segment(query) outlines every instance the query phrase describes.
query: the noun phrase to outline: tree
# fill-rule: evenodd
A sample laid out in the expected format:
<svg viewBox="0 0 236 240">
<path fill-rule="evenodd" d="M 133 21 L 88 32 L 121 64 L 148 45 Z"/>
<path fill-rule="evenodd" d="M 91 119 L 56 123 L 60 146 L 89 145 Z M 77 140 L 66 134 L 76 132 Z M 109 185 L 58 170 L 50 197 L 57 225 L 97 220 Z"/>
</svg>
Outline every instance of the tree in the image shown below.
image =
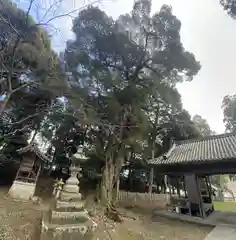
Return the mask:
<svg viewBox="0 0 236 240">
<path fill-rule="evenodd" d="M 1 105 L 0 116 L 2 115 L 8 102 L 16 95 L 18 91 L 23 90 L 27 87 L 34 87 L 44 84 L 44 86 L 50 84 L 54 81 L 58 81 L 59 75 L 58 77 L 59 62 L 56 54 L 51 49 L 49 36 L 43 28 L 37 25 L 29 14 L 29 11 L 24 11 L 18 8 L 8 0 L 2 0 L 0 4 L 1 32 L 1 72 L 2 76 L 1 83 L 1 94 L 5 95 L 4 103 Z"/>
<path fill-rule="evenodd" d="M 186 51 L 183 47 L 180 40 L 180 21 L 173 15 L 170 7 L 164 5 L 160 11 L 151 16 L 151 1 L 144 0 L 135 2 L 132 13 L 121 16 L 116 22 L 98 8 L 90 7 L 80 12 L 78 16 L 73 23 L 73 31 L 77 39 L 68 42 L 65 53 L 68 71 L 71 72 L 70 83 L 73 87 L 71 95 L 77 100 L 72 100 L 78 109 L 76 113 L 84 116 L 83 120 L 88 126 L 89 143 L 92 151 L 103 163 L 101 171 L 102 175 L 101 184 L 101 195 L 108 204 L 112 201 L 112 189 L 116 182 L 127 155 L 134 144 L 144 140 L 144 134 L 148 126 L 147 107 L 152 99 L 159 95 L 158 86 L 166 85 L 174 87 L 176 83 L 185 80 L 191 80 L 200 68 L 200 64 L 195 60 L 194 55 Z"/>
<path fill-rule="evenodd" d="M 204 119 L 199 115 L 195 115 L 192 120 L 196 127 L 200 133 L 202 137 L 204 137 L 209 136 L 214 134 L 206 120 Z"/>
<path fill-rule="evenodd" d="M 0 143 L 1 147 L 0 152 L 2 154 L 1 163 L 16 161 L 20 159 L 16 150 L 27 144 L 27 139 L 29 139 L 33 130 L 37 134 L 40 128 L 41 123 L 55 98 L 61 95 L 62 89 L 65 88 L 64 75 L 61 69 L 58 56 L 51 48 L 51 41 L 48 33 L 40 24 L 36 23 L 29 13 L 32 6 L 33 1 L 30 1 L 29 6 L 27 10 L 22 10 L 10 1 L 6 0 L 0 0 L 0 28 L 1 32 L 0 37 L 0 72 L 1 76 L 0 85 L 0 94 L 2 101 L 0 108 L 0 123 L 1 127 L 0 134 Z"/>
<path fill-rule="evenodd" d="M 223 7 L 226 12 L 233 18 L 235 18 L 236 16 L 236 1 L 234 0 L 220 0 L 220 3 Z"/>
<path fill-rule="evenodd" d="M 39 129 L 40 122 L 43 118 L 53 99 L 60 94 L 57 90 L 65 86 L 63 82 L 63 75 L 60 66 L 58 56 L 52 51 L 49 36 L 45 29 L 37 24 L 29 14 L 33 1 L 30 1 L 27 11 L 18 8 L 17 5 L 7 0 L 0 1 L 0 15 L 1 21 L 0 25 L 1 33 L 1 49 L 0 53 L 1 63 L 0 67 L 1 71 L 0 94 L 4 99 L 0 109 L 0 117 L 7 120 L 8 130 L 5 137 L 4 133 L 1 138 L 6 137 L 10 135 L 14 135 L 16 131 L 21 131 L 28 132 Z"/>
<path fill-rule="evenodd" d="M 227 133 L 228 132 L 234 132 L 236 129 L 236 95 L 228 95 L 224 97 L 222 104 L 223 113 L 224 117 L 224 121 Z"/>
</svg>

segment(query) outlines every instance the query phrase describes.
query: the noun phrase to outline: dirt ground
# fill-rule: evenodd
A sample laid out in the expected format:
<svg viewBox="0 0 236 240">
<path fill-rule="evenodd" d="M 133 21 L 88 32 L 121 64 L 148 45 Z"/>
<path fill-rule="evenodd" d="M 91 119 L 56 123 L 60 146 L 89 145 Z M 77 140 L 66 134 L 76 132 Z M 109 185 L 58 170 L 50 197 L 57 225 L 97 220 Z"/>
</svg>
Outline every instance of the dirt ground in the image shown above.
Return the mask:
<svg viewBox="0 0 236 240">
<path fill-rule="evenodd" d="M 194 225 L 158 218 L 153 219 L 150 214 L 137 211 L 133 209 L 128 209 L 121 208 L 120 212 L 125 215 L 122 223 L 115 224 L 109 220 L 96 214 L 94 216 L 94 220 L 99 224 L 99 228 L 94 238 L 94 240 L 151 240 L 165 239 L 168 240 L 203 240 L 205 236 L 209 233 L 211 229 Z M 45 204 L 39 205 L 28 202 L 24 203 L 12 200 L 7 194 L 8 189 L 0 187 L 0 240 L 39 240 L 41 214 L 46 208 Z"/>
<path fill-rule="evenodd" d="M 206 236 L 212 229 L 208 227 L 198 226 L 199 225 L 188 224 L 181 222 L 169 220 L 162 218 L 157 217 L 153 218 L 150 214 L 145 213 L 137 213 L 137 208 L 135 212 L 131 210 L 123 209 L 119 209 L 121 213 L 124 213 L 125 217 L 123 217 L 124 221 L 120 224 L 114 224 L 104 223 L 104 221 L 99 224 L 100 228 L 94 240 L 132 240 L 203 240 Z"/>
<path fill-rule="evenodd" d="M 39 234 L 41 211 L 38 206 L 32 203 L 24 203 L 12 200 L 7 194 L 7 189 L 1 187 L 0 192 L 0 240 L 37 240 L 36 236 Z"/>
</svg>

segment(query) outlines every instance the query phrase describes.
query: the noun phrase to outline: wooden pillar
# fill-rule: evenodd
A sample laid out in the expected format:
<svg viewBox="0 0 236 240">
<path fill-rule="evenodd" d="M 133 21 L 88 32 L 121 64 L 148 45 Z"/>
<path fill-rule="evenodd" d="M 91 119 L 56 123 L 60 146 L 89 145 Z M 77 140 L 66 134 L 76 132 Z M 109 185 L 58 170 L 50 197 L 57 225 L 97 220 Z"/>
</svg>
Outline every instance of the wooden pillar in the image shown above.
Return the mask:
<svg viewBox="0 0 236 240">
<path fill-rule="evenodd" d="M 186 199 L 187 196 L 186 187 L 185 180 L 183 180 L 183 188 L 185 196 Z"/>
<path fill-rule="evenodd" d="M 152 194 L 153 178 L 154 178 L 154 168 L 151 168 L 150 170 L 149 183 L 149 194 Z"/>
<path fill-rule="evenodd" d="M 116 185 L 116 201 L 120 200 L 118 198 L 119 194 L 120 182 L 120 177 L 118 177 Z"/>
<path fill-rule="evenodd" d="M 151 168 L 150 172 L 149 181 L 149 194 L 152 194 L 153 181 L 154 175 L 154 168 Z M 153 161 L 155 157 L 155 143 L 153 143 L 152 156 Z"/>
<path fill-rule="evenodd" d="M 177 176 L 176 181 L 177 193 L 180 199 L 180 183 L 179 185 L 180 178 L 178 177 Z"/>
</svg>

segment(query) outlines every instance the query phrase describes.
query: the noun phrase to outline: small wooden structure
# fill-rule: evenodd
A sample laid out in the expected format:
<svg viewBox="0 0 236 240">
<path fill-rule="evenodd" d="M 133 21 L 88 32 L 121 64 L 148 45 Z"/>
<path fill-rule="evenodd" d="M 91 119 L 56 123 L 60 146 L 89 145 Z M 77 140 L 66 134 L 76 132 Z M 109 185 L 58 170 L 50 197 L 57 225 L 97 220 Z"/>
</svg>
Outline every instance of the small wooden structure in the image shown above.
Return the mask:
<svg viewBox="0 0 236 240">
<path fill-rule="evenodd" d="M 236 133 L 224 134 L 207 137 L 199 139 L 188 140 L 175 143 L 166 154 L 154 159 L 148 161 L 150 167 L 155 169 L 157 173 L 165 173 L 169 180 L 169 187 L 171 184 L 171 180 L 172 180 L 181 176 L 183 180 L 183 189 L 176 189 L 179 194 L 178 198 L 170 196 L 170 201 L 169 208 L 173 211 L 203 218 L 207 217 L 210 213 L 214 211 L 214 208 L 211 195 L 212 193 L 211 185 L 209 181 L 209 175 L 220 174 L 236 173 Z M 185 194 L 180 194 L 181 191 Z"/>
<path fill-rule="evenodd" d="M 19 168 L 14 182 L 10 190 L 9 189 L 9 193 L 12 197 L 27 200 L 33 197 L 35 190 L 37 181 L 40 174 L 40 172 L 44 164 L 50 160 L 47 156 L 43 154 L 35 144 L 31 144 L 27 146 L 18 150 L 18 153 L 21 154 L 22 160 L 21 158 L 21 163 Z"/>
</svg>

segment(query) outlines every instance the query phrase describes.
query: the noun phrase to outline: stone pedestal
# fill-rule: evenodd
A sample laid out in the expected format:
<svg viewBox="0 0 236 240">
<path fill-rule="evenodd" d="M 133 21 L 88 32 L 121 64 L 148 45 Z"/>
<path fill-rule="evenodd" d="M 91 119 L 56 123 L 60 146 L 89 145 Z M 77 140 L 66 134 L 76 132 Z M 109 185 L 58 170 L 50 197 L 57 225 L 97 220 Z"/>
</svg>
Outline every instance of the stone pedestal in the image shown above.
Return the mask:
<svg viewBox="0 0 236 240">
<path fill-rule="evenodd" d="M 92 238 L 92 233 L 97 227 L 96 223 L 91 220 L 88 214 L 84 209 L 84 205 L 83 203 L 81 194 L 79 192 L 79 182 L 77 178 L 80 168 L 76 167 L 71 167 L 71 177 L 67 181 L 63 187 L 58 199 L 56 199 L 53 205 L 49 211 L 44 214 L 42 222 L 41 240 L 73 240 L 88 239 Z"/>
<path fill-rule="evenodd" d="M 36 184 L 34 183 L 30 183 L 26 182 L 18 181 L 15 180 L 12 185 L 9 191 L 9 195 L 13 198 L 25 201 L 30 200 L 34 195 L 36 187 Z"/>
</svg>

